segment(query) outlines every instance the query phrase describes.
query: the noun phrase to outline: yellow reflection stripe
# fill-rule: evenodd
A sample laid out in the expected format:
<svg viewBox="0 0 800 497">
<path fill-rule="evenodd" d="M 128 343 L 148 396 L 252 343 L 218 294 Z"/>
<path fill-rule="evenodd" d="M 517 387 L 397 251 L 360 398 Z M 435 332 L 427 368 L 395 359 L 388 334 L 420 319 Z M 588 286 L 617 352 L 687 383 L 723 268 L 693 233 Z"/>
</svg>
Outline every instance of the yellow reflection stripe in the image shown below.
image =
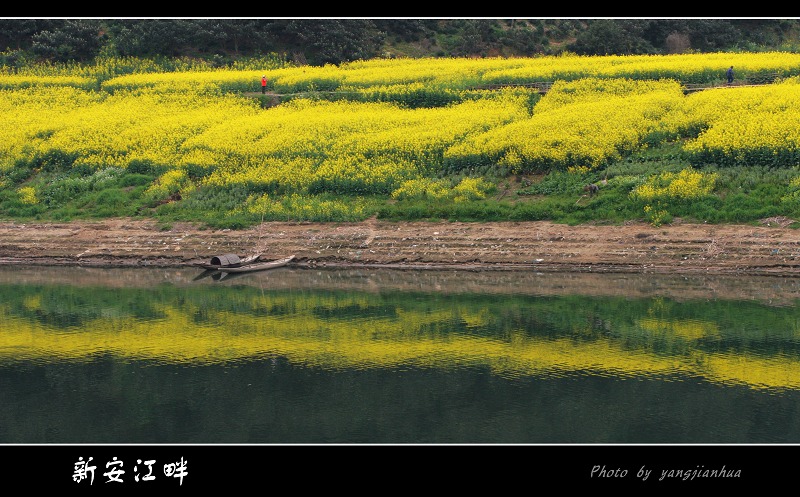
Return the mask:
<svg viewBox="0 0 800 497">
<path fill-rule="evenodd" d="M 355 326 L 350 322 L 337 323 L 307 315 L 280 319 L 218 313 L 213 321 L 199 324 L 187 314 L 167 308 L 167 318 L 153 321 L 126 319 L 98 321 L 82 328 L 88 332 L 55 330 L 20 318 L 4 318 L 4 328 L 0 338 L 0 356 L 11 359 L 88 361 L 99 355 L 110 355 L 131 360 L 148 360 L 160 363 L 201 365 L 246 360 L 267 355 L 281 355 L 298 364 L 312 365 L 328 369 L 412 366 L 450 369 L 461 367 L 487 367 L 496 374 L 507 377 L 586 373 L 619 377 L 650 377 L 676 374 L 701 377 L 714 382 L 743 384 L 755 388 L 800 388 L 800 362 L 788 356 L 758 357 L 741 354 L 705 354 L 696 350 L 684 356 L 661 356 L 649 350 L 626 348 L 609 337 L 583 342 L 562 338 L 552 340 L 528 337 L 520 330 L 508 340 L 465 334 L 447 333 L 440 336 L 424 336 L 394 319 L 364 320 Z"/>
</svg>

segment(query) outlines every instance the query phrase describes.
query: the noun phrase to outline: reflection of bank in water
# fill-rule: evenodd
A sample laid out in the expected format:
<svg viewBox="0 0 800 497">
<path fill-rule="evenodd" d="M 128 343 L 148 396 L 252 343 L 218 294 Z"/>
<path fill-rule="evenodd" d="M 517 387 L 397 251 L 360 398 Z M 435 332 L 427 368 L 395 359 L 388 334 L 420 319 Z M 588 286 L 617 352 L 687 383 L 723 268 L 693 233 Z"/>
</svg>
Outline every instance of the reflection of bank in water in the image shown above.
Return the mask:
<svg viewBox="0 0 800 497">
<path fill-rule="evenodd" d="M 694 298 L 673 299 L 653 290 L 658 287 L 676 290 L 679 280 L 651 282 L 648 294 L 636 296 L 635 291 L 645 292 L 645 282 L 636 280 L 632 288 L 609 278 L 605 286 L 627 288 L 626 295 L 597 294 L 581 275 L 568 285 L 569 279 L 539 280 L 540 288 L 514 287 L 533 275 L 466 275 L 462 273 L 423 274 L 388 271 L 378 276 L 369 272 L 293 270 L 280 270 L 280 278 L 241 278 L 235 286 L 192 283 L 190 273 L 180 270 L 151 270 L 150 280 L 138 279 L 138 285 L 120 285 L 120 274 L 136 279 L 136 271 L 95 270 L 92 285 L 63 281 L 44 283 L 41 275 L 23 274 L 21 278 L 39 279 L 36 283 L 19 283 L 0 270 L 1 315 L 4 326 L 0 347 L 5 361 L 29 360 L 40 363 L 85 362 L 104 355 L 153 363 L 201 365 L 257 360 L 266 356 L 283 356 L 293 363 L 331 369 L 400 368 L 409 367 L 445 370 L 480 368 L 506 378 L 584 376 L 627 378 L 700 379 L 717 383 L 746 385 L 751 388 L 800 389 L 800 351 L 795 309 L 793 305 L 776 306 L 744 299 Z M 589 292 L 571 292 L 567 286 L 581 287 Z"/>
<path fill-rule="evenodd" d="M 286 289 L 321 289 L 375 291 L 398 290 L 432 290 L 448 294 L 471 293 L 537 295 L 569 295 L 638 297 L 661 296 L 677 300 L 692 299 L 722 299 L 764 303 L 768 305 L 793 305 L 800 300 L 800 278 L 767 276 L 693 275 L 681 275 L 626 273 L 601 273 L 513 271 L 407 270 L 372 268 L 368 269 L 292 268 L 281 271 L 280 278 L 271 277 L 269 270 L 266 274 L 255 273 L 236 281 L 244 285 L 259 288 Z M 179 268 L 146 268 L 40 267 L 31 268 L 0 266 L 0 283 L 52 283 L 98 285 L 129 288 L 146 287 L 166 283 L 179 286 L 197 284 L 197 280 L 205 280 L 216 271 L 197 273 L 197 269 Z"/>
<path fill-rule="evenodd" d="M 3 361 L 32 361 L 38 363 L 85 362 L 101 356 L 115 356 L 124 360 L 151 361 L 157 364 L 184 364 L 198 366 L 256 360 L 268 356 L 281 356 L 293 363 L 330 369 L 401 368 L 430 368 L 448 371 L 463 368 L 487 368 L 494 374 L 505 378 L 589 376 L 663 379 L 667 381 L 685 381 L 690 378 L 731 385 L 739 384 L 758 389 L 800 390 L 800 358 L 786 355 L 765 356 L 743 350 L 739 352 L 704 352 L 685 341 L 682 356 L 676 353 L 660 354 L 644 347 L 634 348 L 623 339 L 604 337 L 580 340 L 567 336 L 553 339 L 529 336 L 522 330 L 499 337 L 444 332 L 438 337 L 417 333 L 420 329 L 453 327 L 454 323 L 434 319 L 416 320 L 350 320 L 342 324 L 319 318 L 307 312 L 272 320 L 266 315 L 250 315 L 212 310 L 202 312 L 203 326 L 193 324 L 194 317 L 169 309 L 166 318 L 154 323 L 132 319 L 119 321 L 100 320 L 89 322 L 93 332 L 58 334 L 35 325 L 28 320 L 3 317 L 8 330 L 0 339 L 0 348 L 6 351 Z"/>
</svg>

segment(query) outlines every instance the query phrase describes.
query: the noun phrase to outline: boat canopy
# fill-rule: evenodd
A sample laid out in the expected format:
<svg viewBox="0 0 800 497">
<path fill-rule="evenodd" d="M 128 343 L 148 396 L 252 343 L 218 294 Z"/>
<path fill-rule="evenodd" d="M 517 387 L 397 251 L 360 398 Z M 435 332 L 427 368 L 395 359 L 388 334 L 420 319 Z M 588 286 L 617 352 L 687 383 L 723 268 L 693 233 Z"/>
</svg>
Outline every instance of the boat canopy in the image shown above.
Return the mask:
<svg viewBox="0 0 800 497">
<path fill-rule="evenodd" d="M 211 257 L 211 264 L 216 266 L 220 266 L 224 267 L 236 265 L 241 263 L 241 259 L 237 255 L 233 254 L 226 254 L 222 255 Z"/>
</svg>

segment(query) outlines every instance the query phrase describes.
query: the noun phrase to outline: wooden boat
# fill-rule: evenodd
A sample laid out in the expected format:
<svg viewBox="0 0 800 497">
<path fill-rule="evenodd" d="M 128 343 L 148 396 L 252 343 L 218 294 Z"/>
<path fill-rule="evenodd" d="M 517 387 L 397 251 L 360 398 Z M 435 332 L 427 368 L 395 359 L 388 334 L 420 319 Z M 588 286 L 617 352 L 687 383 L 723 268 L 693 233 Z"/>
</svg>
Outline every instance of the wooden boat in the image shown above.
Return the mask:
<svg viewBox="0 0 800 497">
<path fill-rule="evenodd" d="M 218 271 L 226 273 L 242 273 L 258 271 L 281 267 L 286 265 L 294 259 L 295 255 L 290 256 L 282 259 L 248 264 L 236 267 L 221 267 L 217 268 Z"/>
<path fill-rule="evenodd" d="M 262 252 L 239 259 L 235 254 L 227 254 L 220 256 L 216 256 L 212 258 L 210 263 L 203 263 L 193 264 L 197 267 L 209 270 L 216 270 L 225 267 L 239 267 L 257 261 Z"/>
</svg>

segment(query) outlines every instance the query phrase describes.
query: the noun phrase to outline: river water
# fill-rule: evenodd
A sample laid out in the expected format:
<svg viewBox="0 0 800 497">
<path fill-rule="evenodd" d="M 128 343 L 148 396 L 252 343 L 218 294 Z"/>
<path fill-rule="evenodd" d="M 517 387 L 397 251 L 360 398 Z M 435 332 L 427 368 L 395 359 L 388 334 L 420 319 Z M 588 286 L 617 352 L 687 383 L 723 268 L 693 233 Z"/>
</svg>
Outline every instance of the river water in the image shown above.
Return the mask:
<svg viewBox="0 0 800 497">
<path fill-rule="evenodd" d="M 147 268 L 129 269 L 0 267 L 0 444 L 800 444 L 800 280 L 793 278 L 546 273 L 527 271 L 428 271 L 283 268 L 222 278 L 195 268 Z"/>
</svg>

